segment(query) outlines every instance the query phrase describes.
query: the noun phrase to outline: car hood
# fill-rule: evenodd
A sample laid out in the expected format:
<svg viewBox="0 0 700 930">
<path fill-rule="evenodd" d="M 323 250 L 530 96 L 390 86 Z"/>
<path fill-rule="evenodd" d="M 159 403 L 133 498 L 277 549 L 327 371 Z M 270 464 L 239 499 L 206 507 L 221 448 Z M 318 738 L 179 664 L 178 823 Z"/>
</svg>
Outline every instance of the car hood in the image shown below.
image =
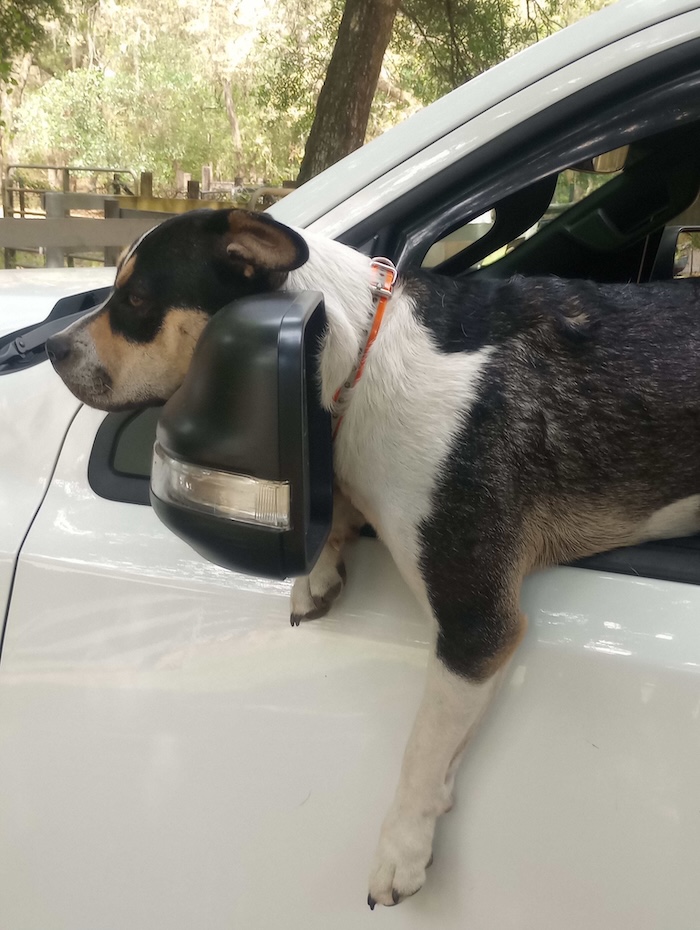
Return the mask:
<svg viewBox="0 0 700 930">
<path fill-rule="evenodd" d="M 44 320 L 59 299 L 79 292 L 110 285 L 114 279 L 114 268 L 92 268 L 24 269 L 0 270 L 0 336 Z"/>
</svg>

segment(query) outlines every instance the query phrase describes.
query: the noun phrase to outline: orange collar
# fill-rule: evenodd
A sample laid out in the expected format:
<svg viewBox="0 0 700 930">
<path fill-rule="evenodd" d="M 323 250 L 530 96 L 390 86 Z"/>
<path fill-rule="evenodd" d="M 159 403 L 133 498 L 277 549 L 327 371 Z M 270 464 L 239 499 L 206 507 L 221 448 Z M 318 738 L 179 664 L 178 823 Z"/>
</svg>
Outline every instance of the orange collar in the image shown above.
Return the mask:
<svg viewBox="0 0 700 930">
<path fill-rule="evenodd" d="M 382 323 L 385 309 L 392 295 L 397 276 L 395 265 L 389 259 L 382 257 L 378 257 L 371 260 L 370 269 L 372 277 L 370 286 L 373 293 L 376 307 L 374 316 L 368 336 L 357 366 L 354 372 L 350 377 L 336 392 L 333 398 L 333 404 L 337 403 L 343 391 L 354 387 L 361 378 L 368 353 L 376 338 Z M 344 416 L 341 413 L 335 424 L 333 432 L 333 440 L 337 435 Z"/>
</svg>

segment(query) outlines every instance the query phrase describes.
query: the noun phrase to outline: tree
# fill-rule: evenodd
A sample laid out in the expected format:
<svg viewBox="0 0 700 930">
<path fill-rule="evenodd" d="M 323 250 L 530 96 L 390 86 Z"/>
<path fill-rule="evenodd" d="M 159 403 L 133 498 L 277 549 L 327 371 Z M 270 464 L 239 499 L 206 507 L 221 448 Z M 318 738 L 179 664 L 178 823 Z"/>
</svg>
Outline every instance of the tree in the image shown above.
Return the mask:
<svg viewBox="0 0 700 930">
<path fill-rule="evenodd" d="M 7 146 L 7 128 L 11 124 L 13 111 L 20 104 L 31 66 L 31 51 L 44 35 L 44 19 L 56 17 L 63 12 L 63 0 L 23 0 L 21 5 L 10 0 L 0 0 L 0 167 L 4 166 Z"/>
<path fill-rule="evenodd" d="M 10 79 L 14 59 L 30 51 L 42 37 L 44 33 L 44 19 L 56 17 L 63 12 L 63 0 L 22 0 L 21 4 L 7 0 L 0 0 L 0 82 Z"/>
<path fill-rule="evenodd" d="M 392 30 L 400 0 L 347 0 L 325 80 L 320 92 L 314 117 L 298 177 L 301 184 L 364 143 L 372 102 L 375 94 L 385 52 L 391 38 Z"/>
<path fill-rule="evenodd" d="M 172 192 L 174 163 L 196 175 L 203 164 L 211 164 L 217 178 L 243 177 L 248 183 L 277 182 L 296 176 L 308 140 L 308 172 L 314 173 L 460 83 L 579 13 L 608 0 L 346 0 L 117 0 L 61 0 L 65 12 L 48 26 L 46 36 L 26 54 L 15 57 L 13 86 L 0 80 L 0 106 L 12 161 L 84 165 L 98 164 L 153 171 L 156 186 Z M 9 0 L 0 0 L 0 24 L 7 10 Z M 310 165 L 314 147 L 324 158 Z M 319 113 L 309 141 L 317 98 Z M 38 3 L 22 4 L 21 16 Z M 59 0 L 40 0 L 56 8 Z"/>
<path fill-rule="evenodd" d="M 157 188 L 172 190 L 173 163 L 196 175 L 203 164 L 211 164 L 218 179 L 242 176 L 253 184 L 265 179 L 277 182 L 296 176 L 312 120 L 316 93 L 327 67 L 340 14 L 336 0 L 286 0 L 276 3 L 241 4 L 226 0 L 179 0 L 168 4 L 154 0 L 64 0 L 69 13 L 36 52 L 28 92 L 14 118 L 13 160 L 89 165 L 102 164 L 152 171 Z"/>
<path fill-rule="evenodd" d="M 465 83 L 525 45 L 522 20 L 514 0 L 403 0 L 400 8 L 401 16 L 397 26 L 396 42 L 412 61 L 423 97 L 435 98 Z"/>
<path fill-rule="evenodd" d="M 378 88 L 385 96 L 408 103 L 417 100 L 428 103 L 469 80 L 510 55 L 578 18 L 607 4 L 612 0 L 398 0 L 347 0 L 334 51 L 320 96 L 298 179 L 302 183 L 364 143 L 373 95 Z M 380 72 L 385 51 L 393 61 L 394 73 L 391 80 Z"/>
<path fill-rule="evenodd" d="M 427 102 L 456 88 L 516 52 L 611 2 L 611 0 L 401 0 L 393 44 L 400 52 L 410 71 L 401 75 L 402 80 L 413 84 L 415 93 Z"/>
</svg>

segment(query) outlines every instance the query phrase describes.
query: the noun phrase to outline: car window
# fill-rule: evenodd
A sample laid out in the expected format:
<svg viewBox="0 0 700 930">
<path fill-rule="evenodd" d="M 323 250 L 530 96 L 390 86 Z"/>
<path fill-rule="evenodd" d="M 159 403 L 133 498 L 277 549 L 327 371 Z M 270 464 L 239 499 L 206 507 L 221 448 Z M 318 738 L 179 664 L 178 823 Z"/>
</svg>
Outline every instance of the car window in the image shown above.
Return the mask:
<svg viewBox="0 0 700 930">
<path fill-rule="evenodd" d="M 477 217 L 440 239 L 429 248 L 422 262 L 422 267 L 433 268 L 441 264 L 450 258 L 470 248 L 470 246 L 482 239 L 494 226 L 494 210 L 490 210 Z"/>
<path fill-rule="evenodd" d="M 551 199 L 539 217 L 514 238 L 510 238 L 477 262 L 471 263 L 471 268 L 492 264 L 511 252 L 549 223 L 602 187 L 607 182 L 618 176 L 623 169 L 629 146 L 625 146 L 597 156 L 580 165 L 574 165 L 558 173 Z M 490 210 L 468 222 L 431 245 L 421 263 L 423 268 L 436 268 L 448 260 L 461 253 L 466 264 L 470 264 L 468 259 L 473 247 L 493 229 L 502 212 L 513 208 L 499 203 Z"/>
<path fill-rule="evenodd" d="M 465 244 L 469 247 L 436 267 L 445 274 L 473 273 L 475 269 L 499 276 L 518 272 L 516 256 L 538 239 L 543 239 L 543 252 L 538 258 L 539 268 L 523 269 L 524 274 L 551 273 L 577 277 L 597 276 L 597 254 L 584 263 L 557 263 L 561 256 L 544 247 L 543 231 L 566 221 L 567 216 L 615 185 L 644 153 L 644 140 L 669 134 L 668 147 L 675 131 L 700 120 L 700 77 L 696 53 L 700 45 L 693 42 L 672 53 L 661 53 L 613 75 L 538 113 L 468 154 L 436 176 L 420 183 L 374 215 L 372 229 L 366 219 L 341 237 L 344 242 L 390 255 L 401 266 L 421 264 L 431 246 L 492 210 L 493 227 L 485 235 Z M 639 267 L 639 250 L 635 250 L 634 261 L 610 262 L 603 270 L 603 280 L 628 280 Z M 663 179 L 655 169 L 642 186 L 644 192 L 656 194 Z M 687 200 L 685 187 L 681 198 L 678 191 L 672 192 L 669 209 L 681 203 L 677 213 L 689 206 L 697 190 Z M 616 164 L 603 165 L 600 155 L 619 158 L 618 149 L 625 155 L 624 171 Z M 645 209 L 648 201 L 635 191 L 630 195 L 631 207 Z M 666 154 L 671 158 L 676 154 L 671 147 Z"/>
</svg>

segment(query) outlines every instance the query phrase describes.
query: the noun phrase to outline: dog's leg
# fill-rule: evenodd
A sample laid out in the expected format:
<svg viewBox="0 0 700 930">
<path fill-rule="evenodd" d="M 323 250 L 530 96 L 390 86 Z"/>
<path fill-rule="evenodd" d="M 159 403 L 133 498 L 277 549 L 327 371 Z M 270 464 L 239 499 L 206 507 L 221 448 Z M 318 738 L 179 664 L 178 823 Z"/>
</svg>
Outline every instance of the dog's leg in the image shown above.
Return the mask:
<svg viewBox="0 0 700 930">
<path fill-rule="evenodd" d="M 343 494 L 336 488 L 334 495 L 332 528 L 327 542 L 310 574 L 296 579 L 293 585 L 291 597 L 291 625 L 298 626 L 301 621 L 316 619 L 326 614 L 333 602 L 340 593 L 345 582 L 346 574 L 342 553 L 345 542 L 355 538 L 366 521 Z"/>
<path fill-rule="evenodd" d="M 478 596 L 474 591 L 466 598 L 453 597 L 449 617 L 437 618 L 440 628 L 437 651 L 430 658 L 424 695 L 407 745 L 396 795 L 381 830 L 378 850 L 370 878 L 368 904 L 373 908 L 376 903 L 392 906 L 422 888 L 432 855 L 433 837 L 437 818 L 451 808 L 454 780 L 458 766 L 467 744 L 496 689 L 504 668 L 525 628 L 524 618 L 517 609 L 517 599 L 510 596 L 506 599 L 482 590 Z M 455 624 L 455 607 L 460 611 L 464 626 Z M 474 604 L 479 605 L 479 618 L 474 615 Z"/>
</svg>

